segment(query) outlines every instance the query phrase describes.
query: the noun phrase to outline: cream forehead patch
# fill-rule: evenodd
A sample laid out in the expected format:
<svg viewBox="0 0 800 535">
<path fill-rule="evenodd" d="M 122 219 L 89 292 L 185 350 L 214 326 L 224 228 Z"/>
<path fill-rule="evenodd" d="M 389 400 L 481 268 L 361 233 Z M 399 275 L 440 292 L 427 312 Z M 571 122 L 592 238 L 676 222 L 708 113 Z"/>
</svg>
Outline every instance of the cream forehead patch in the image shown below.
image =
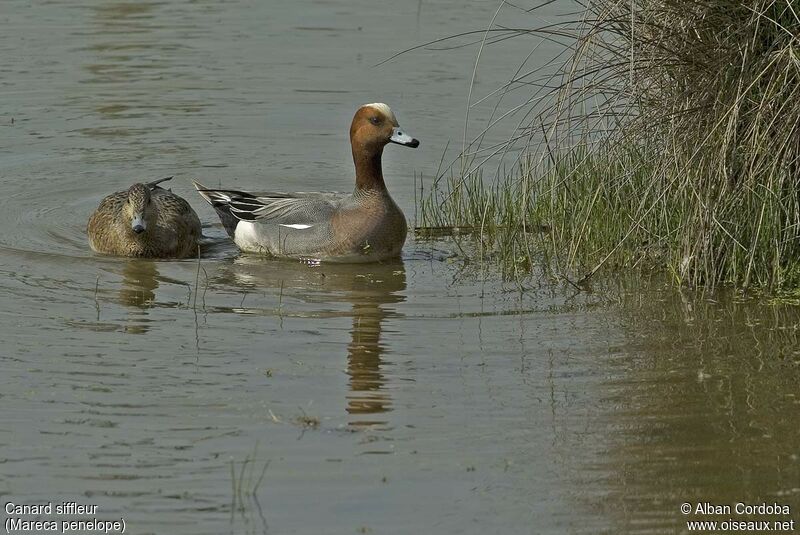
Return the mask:
<svg viewBox="0 0 800 535">
<path fill-rule="evenodd" d="M 397 120 L 394 114 L 391 109 L 387 104 L 383 103 L 372 103 L 366 104 L 361 107 L 370 107 L 380 112 L 386 116 L 393 124 L 397 124 Z"/>
</svg>

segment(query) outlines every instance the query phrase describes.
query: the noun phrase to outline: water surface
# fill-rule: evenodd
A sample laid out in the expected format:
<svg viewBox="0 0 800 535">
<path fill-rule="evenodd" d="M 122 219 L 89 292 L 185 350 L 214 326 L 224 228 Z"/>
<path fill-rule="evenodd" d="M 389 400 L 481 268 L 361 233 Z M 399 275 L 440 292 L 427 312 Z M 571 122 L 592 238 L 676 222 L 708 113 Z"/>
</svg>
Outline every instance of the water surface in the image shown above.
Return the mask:
<svg viewBox="0 0 800 535">
<path fill-rule="evenodd" d="M 385 101 L 393 107 L 403 127 L 423 141 L 419 150 L 388 147 L 384 161 L 390 190 L 413 224 L 416 175 L 431 178 L 462 141 L 467 92 L 476 49 L 420 50 L 372 68 L 397 51 L 428 40 L 485 27 L 497 5 L 442 0 L 413 2 L 93 1 L 58 2 L 5 0 L 0 14 L 0 225 L 6 230 L 0 237 L 0 501 L 29 504 L 65 500 L 98 505 L 100 518 L 125 518 L 132 533 L 684 533 L 681 502 L 774 501 L 800 507 L 798 456 L 798 312 L 795 307 L 748 303 L 726 295 L 702 297 L 677 293 L 660 281 L 622 283 L 591 294 L 579 294 L 541 278 L 518 285 L 476 275 L 451 242 L 410 241 L 398 262 L 367 266 L 308 266 L 239 254 L 190 185 L 190 179 L 245 188 L 350 190 L 353 179 L 346 131 L 355 108 L 366 102 Z M 200 262 L 107 259 L 88 251 L 84 223 L 102 197 L 133 182 L 176 174 L 172 189 L 190 200 L 202 218 L 210 242 Z M 489 49 L 476 79 L 475 97 L 481 98 L 513 74 L 537 41 L 520 37 Z M 500 16 L 505 25 L 542 22 L 508 6 Z M 492 107 L 474 107 L 469 131 L 480 130 Z M 556 52 L 552 42 L 531 58 L 533 65 Z M 510 135 L 500 131 L 485 140 L 488 146 Z"/>
</svg>

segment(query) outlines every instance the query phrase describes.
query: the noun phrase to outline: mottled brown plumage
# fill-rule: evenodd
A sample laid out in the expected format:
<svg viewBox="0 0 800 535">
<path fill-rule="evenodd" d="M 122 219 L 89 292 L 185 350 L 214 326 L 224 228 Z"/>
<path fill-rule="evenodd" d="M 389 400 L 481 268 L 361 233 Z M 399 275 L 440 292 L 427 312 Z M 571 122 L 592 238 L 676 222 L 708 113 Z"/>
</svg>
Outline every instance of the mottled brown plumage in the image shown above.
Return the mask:
<svg viewBox="0 0 800 535">
<path fill-rule="evenodd" d="M 146 184 L 136 183 L 127 190 L 114 193 L 106 197 L 89 219 L 87 231 L 91 248 L 96 252 L 120 256 L 159 258 L 180 258 L 197 255 L 198 241 L 202 234 L 199 218 L 191 207 L 184 199 L 157 185 L 168 178 Z"/>
</svg>

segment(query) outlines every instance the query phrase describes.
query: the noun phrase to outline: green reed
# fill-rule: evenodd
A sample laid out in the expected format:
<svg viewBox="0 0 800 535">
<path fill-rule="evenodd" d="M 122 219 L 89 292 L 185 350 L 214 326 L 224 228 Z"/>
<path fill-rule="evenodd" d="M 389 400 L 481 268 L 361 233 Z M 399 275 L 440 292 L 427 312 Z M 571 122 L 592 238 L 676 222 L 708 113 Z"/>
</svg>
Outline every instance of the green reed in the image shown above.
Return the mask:
<svg viewBox="0 0 800 535">
<path fill-rule="evenodd" d="M 580 13 L 558 25 L 523 33 L 556 35 L 569 47 L 569 57 L 554 70 L 539 69 L 510 80 L 505 89 L 518 88 L 522 82 L 538 88 L 527 109 L 528 119 L 516 130 L 527 134 L 524 153 L 514 169 L 486 182 L 464 152 L 460 169 L 432 184 L 421 204 L 421 225 L 473 227 L 479 230 L 481 260 L 496 261 L 508 272 L 543 264 L 579 282 L 602 268 L 666 267 L 678 283 L 710 287 L 722 284 L 763 288 L 777 293 L 800 288 L 800 5 L 794 0 L 625 0 L 587 0 Z M 548 103 L 533 113 L 534 101 Z"/>
</svg>

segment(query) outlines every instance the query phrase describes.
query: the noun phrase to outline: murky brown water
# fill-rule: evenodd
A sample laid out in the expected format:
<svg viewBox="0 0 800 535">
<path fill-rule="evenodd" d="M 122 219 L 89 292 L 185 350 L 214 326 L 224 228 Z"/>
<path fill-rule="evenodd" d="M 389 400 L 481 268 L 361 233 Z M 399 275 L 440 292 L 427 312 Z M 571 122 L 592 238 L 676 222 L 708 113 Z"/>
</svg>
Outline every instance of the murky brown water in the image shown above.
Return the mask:
<svg viewBox="0 0 800 535">
<path fill-rule="evenodd" d="M 443 0 L 397 3 L 314 1 L 270 4 L 256 1 L 97 2 L 4 1 L 0 9 L 0 227 L 0 366 L 0 501 L 27 504 L 66 500 L 98 505 L 100 519 L 125 518 L 130 533 L 684 533 L 686 517 L 678 511 L 682 502 L 790 504 L 793 519 L 800 520 L 798 311 L 796 307 L 747 304 L 723 295 L 701 301 L 653 283 L 625 283 L 603 294 L 579 295 L 541 283 L 521 296 L 515 285 L 479 280 L 463 269 L 447 242 L 410 242 L 396 265 L 311 267 L 241 255 L 224 238 L 213 213 L 190 189 L 189 178 L 247 188 L 350 190 L 353 182 L 346 128 L 357 105 L 378 100 L 391 103 L 404 127 L 424 142 L 417 151 L 390 146 L 385 161 L 390 190 L 413 221 L 414 174 L 434 175 L 447 144 L 459 145 L 474 49 L 416 52 L 374 69 L 372 64 L 419 42 L 484 26 L 498 6 Z M 97 257 L 89 251 L 82 229 L 101 197 L 132 182 L 177 174 L 172 187 L 196 205 L 212 242 L 198 269 L 197 261 L 157 262 Z M 518 39 L 491 50 L 477 80 L 476 95 L 484 95 L 515 70 L 532 44 Z M 479 126 L 488 112 L 480 107 L 472 115 Z"/>
</svg>

